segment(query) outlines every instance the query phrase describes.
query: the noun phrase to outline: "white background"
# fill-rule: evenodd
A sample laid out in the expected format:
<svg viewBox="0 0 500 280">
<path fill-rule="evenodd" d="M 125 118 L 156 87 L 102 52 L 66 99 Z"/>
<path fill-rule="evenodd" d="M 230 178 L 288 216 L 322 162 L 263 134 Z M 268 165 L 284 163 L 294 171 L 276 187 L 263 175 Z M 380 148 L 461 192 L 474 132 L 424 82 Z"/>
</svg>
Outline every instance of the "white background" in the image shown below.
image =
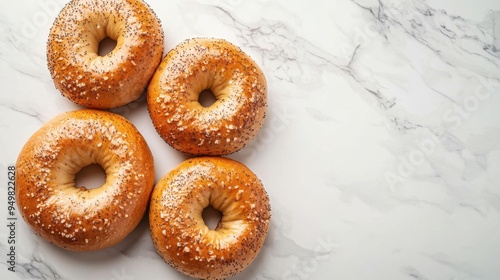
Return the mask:
<svg viewBox="0 0 500 280">
<path fill-rule="evenodd" d="M 165 33 L 165 53 L 187 38 L 203 36 L 224 38 L 239 46 L 261 66 L 268 80 L 269 94 L 269 111 L 264 127 L 250 145 L 230 157 L 242 161 L 260 177 L 270 195 L 273 215 L 270 232 L 261 253 L 251 266 L 234 279 L 500 279 L 500 184 L 500 9 L 498 1 L 373 1 L 369 0 L 309 1 L 183 1 L 154 1 L 149 3 L 161 20 Z M 63 112 L 80 108 L 59 94 L 52 82 L 46 65 L 45 46 L 50 27 L 65 0 L 20 0 L 0 3 L 0 168 L 0 218 L 7 224 L 7 166 L 14 164 L 24 143 L 42 124 Z M 71 253 L 53 246 L 33 234 L 19 216 L 16 231 L 16 274 L 7 270 L 8 228 L 0 226 L 0 279 L 187 279 L 162 261 L 154 251 L 146 220 L 123 242 L 111 248 L 92 253 Z M 157 180 L 186 158 L 163 142 L 156 133 L 147 112 L 145 98 L 114 111 L 131 120 L 144 135 L 155 157 Z"/>
</svg>

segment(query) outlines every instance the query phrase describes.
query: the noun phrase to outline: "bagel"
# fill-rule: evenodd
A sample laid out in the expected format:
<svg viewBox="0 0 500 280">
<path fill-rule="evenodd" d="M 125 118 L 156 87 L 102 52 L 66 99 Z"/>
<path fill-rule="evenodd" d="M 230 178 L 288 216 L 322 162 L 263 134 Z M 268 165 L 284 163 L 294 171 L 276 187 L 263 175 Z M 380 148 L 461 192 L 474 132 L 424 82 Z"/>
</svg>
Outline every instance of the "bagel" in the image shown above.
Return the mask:
<svg viewBox="0 0 500 280">
<path fill-rule="evenodd" d="M 140 0 L 72 0 L 63 8 L 54 22 L 50 32 L 47 44 L 47 53 L 48 67 L 56 88 L 65 96 L 72 101 L 88 108 L 107 109 L 122 106 L 139 98 L 146 88 L 162 57 L 164 45 L 164 37 L 160 21 L 147 4 Z M 116 47 L 110 52 L 102 57 L 98 53 L 99 43 L 107 37 L 116 41 Z"/>
<path fill-rule="evenodd" d="M 22 217 L 34 232 L 53 244 L 72 251 L 91 251 L 111 246 L 119 242 L 137 226 L 145 213 L 154 184 L 153 157 L 144 139 L 136 128 L 124 118 L 112 113 L 87 109 L 64 113 L 49 121 L 31 136 L 20 152 L 16 166 L 16 200 Z M 75 186 L 75 176 L 83 167 L 95 163 L 101 165 L 106 174 L 106 181 L 100 188 L 88 189 L 83 186 Z"/>
<path fill-rule="evenodd" d="M 148 88 L 147 100 L 149 112 L 155 127 L 160 136 L 170 145 L 177 150 L 194 155 L 225 155 L 233 153 L 239 150 L 252 140 L 262 126 L 264 121 L 267 105 L 267 86 L 265 77 L 258 65 L 246 54 L 239 48 L 227 41 L 220 39 L 194 38 L 183 42 L 167 53 L 153 77 Z M 205 90 L 210 90 L 217 99 L 210 107 L 203 107 L 198 101 L 200 93 Z"/>
<path fill-rule="evenodd" d="M 267 234 L 271 217 L 269 199 L 261 182 L 254 173 L 241 163 L 229 159 L 217 157 L 200 157 L 184 161 L 161 179 L 156 185 L 152 194 L 149 217 L 152 239 L 156 249 L 166 262 L 188 276 L 204 279 L 223 279 L 241 272 L 252 262 L 259 252 Z M 202 210 L 209 205 L 222 212 L 222 218 L 215 230 L 209 229 L 202 218 Z"/>
</svg>

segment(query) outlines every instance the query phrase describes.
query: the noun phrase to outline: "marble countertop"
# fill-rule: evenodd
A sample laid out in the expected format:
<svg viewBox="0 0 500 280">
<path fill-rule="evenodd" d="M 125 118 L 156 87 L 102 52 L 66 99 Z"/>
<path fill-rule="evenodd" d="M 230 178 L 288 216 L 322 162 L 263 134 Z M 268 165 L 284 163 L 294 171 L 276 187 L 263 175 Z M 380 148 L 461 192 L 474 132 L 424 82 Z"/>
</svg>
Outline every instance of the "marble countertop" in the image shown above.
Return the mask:
<svg viewBox="0 0 500 280">
<path fill-rule="evenodd" d="M 270 196 L 273 216 L 268 237 L 258 257 L 237 279 L 500 279 L 500 1 L 432 0 L 399 1 L 377 0 L 300 1 L 184 0 L 166 1 L 148 0 L 163 23 L 166 52 L 185 39 L 199 36 L 224 38 L 239 46 L 264 69 L 269 85 L 269 111 L 264 127 L 248 147 L 228 157 L 242 161 L 261 178 Z M 121 244 L 97 252 L 71 253 L 49 244 L 31 232 L 18 213 L 15 231 L 15 273 L 8 270 L 9 238 L 7 168 L 14 164 L 24 143 L 42 124 L 63 112 L 80 108 L 59 94 L 53 84 L 47 68 L 45 46 L 51 24 L 66 0 L 22 0 L 0 2 L 0 135 L 0 261 L 0 279 L 188 279 L 165 263 L 154 251 L 146 218 Z M 157 134 L 148 115 L 144 97 L 127 106 L 113 110 L 131 120 L 144 135 L 154 155 L 157 180 L 186 158 L 166 144 Z"/>
</svg>

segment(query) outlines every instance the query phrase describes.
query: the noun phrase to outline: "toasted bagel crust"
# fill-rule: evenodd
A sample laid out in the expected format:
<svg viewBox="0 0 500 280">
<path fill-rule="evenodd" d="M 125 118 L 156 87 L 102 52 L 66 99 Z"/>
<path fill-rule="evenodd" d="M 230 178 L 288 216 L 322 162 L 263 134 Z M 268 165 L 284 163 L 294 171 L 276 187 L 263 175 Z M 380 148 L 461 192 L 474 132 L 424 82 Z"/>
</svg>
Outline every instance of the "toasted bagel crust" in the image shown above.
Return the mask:
<svg viewBox="0 0 500 280">
<path fill-rule="evenodd" d="M 119 242 L 137 226 L 146 210 L 154 183 L 153 157 L 144 139 L 136 128 L 124 118 L 113 113 L 91 110 L 81 110 L 62 114 L 48 122 L 32 135 L 20 152 L 17 162 L 16 175 L 16 199 L 21 215 L 33 231 L 53 244 L 72 251 L 91 251 L 111 246 Z M 84 167 L 91 164 L 100 164 L 106 172 L 106 181 L 100 188 L 88 189 L 83 186 L 75 186 L 75 175 Z"/>
<path fill-rule="evenodd" d="M 241 163 L 229 159 L 217 157 L 203 157 L 186 160 L 166 175 L 156 184 L 151 198 L 149 218 L 152 238 L 157 251 L 165 261 L 183 273 L 192 277 L 204 279 L 223 279 L 238 273 L 247 267 L 258 254 L 268 232 L 270 220 L 270 205 L 268 196 L 261 182 L 254 173 Z M 222 218 L 215 230 L 208 229 L 202 217 L 202 210 L 210 205 L 222 212 Z"/>
<path fill-rule="evenodd" d="M 144 91 L 161 60 L 164 46 L 164 36 L 160 21 L 147 4 L 140 0 L 72 0 L 63 8 L 53 24 L 48 38 L 47 51 L 48 67 L 55 85 L 64 96 L 76 103 L 89 108 L 104 109 L 119 107 L 139 98 Z M 99 42 L 107 37 L 116 41 L 116 47 L 109 53 L 103 56 L 98 55 Z"/>
<path fill-rule="evenodd" d="M 198 155 L 226 155 L 238 151 L 253 139 L 263 124 L 267 107 L 267 86 L 265 76 L 257 64 L 238 47 L 222 39 L 215 39 L 193 38 L 185 41 L 177 46 L 166 55 L 152 79 L 148 89 L 148 108 L 155 127 L 162 138 L 170 145 L 176 149 L 189 154 Z M 198 101 L 200 93 L 208 88 L 216 98 L 216 102 L 209 107 L 203 107 Z"/>
</svg>

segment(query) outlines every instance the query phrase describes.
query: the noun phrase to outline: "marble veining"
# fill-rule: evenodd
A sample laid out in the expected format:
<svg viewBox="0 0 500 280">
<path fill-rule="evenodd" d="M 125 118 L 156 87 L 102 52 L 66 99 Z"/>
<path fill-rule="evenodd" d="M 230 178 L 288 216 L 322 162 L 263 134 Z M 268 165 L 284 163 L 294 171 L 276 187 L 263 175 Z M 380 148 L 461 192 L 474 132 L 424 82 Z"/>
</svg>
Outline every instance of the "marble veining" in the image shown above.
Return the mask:
<svg viewBox="0 0 500 280">
<path fill-rule="evenodd" d="M 499 1 L 373 0 L 304 1 L 180 0 L 168 1 L 148 0 L 162 22 L 165 33 L 165 52 L 190 37 L 217 37 L 226 39 L 239 46 L 261 66 L 268 80 L 269 108 L 266 122 L 258 135 L 246 148 L 228 157 L 242 161 L 261 178 L 270 196 L 273 216 L 268 237 L 257 259 L 237 279 L 500 279 L 500 237 L 500 92 L 500 5 Z M 14 164 L 23 144 L 41 125 L 62 112 L 80 108 L 63 97 L 54 87 L 47 68 L 45 46 L 51 24 L 67 0 L 22 0 L 0 3 L 0 79 L 3 89 L 0 100 L 0 217 L 7 224 L 7 167 Z M 16 229 L 16 272 L 9 271 L 8 255 L 10 251 L 8 226 L 0 227 L 0 279 L 188 279 L 164 263 L 154 250 L 146 219 L 120 244 L 98 252 L 74 253 L 54 247 L 32 233 L 17 212 Z M 186 158 L 163 142 L 151 125 L 144 96 L 129 105 L 112 110 L 132 121 L 144 136 L 154 154 L 157 180 Z"/>
</svg>

